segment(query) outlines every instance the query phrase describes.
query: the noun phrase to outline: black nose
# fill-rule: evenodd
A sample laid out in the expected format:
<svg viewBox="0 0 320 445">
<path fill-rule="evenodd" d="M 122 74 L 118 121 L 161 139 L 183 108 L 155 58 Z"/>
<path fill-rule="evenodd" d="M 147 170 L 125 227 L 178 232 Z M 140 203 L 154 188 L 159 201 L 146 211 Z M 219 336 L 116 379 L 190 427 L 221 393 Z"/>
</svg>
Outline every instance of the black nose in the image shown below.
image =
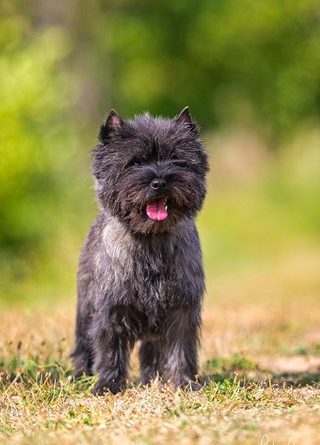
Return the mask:
<svg viewBox="0 0 320 445">
<path fill-rule="evenodd" d="M 156 178 L 158 179 L 154 179 L 151 183 L 151 187 L 155 190 L 160 190 L 164 189 L 166 185 L 166 181 L 164 179 Z"/>
</svg>

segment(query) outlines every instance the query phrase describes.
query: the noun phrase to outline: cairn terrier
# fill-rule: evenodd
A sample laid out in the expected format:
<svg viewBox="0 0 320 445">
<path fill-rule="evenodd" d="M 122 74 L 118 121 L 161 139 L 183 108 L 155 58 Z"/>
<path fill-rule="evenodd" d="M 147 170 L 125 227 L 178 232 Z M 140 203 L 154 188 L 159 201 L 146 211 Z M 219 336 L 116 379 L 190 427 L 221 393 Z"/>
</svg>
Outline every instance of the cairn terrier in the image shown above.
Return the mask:
<svg viewBox="0 0 320 445">
<path fill-rule="evenodd" d="M 199 136 L 199 130 L 186 106 L 177 118 L 170 119 L 143 114 L 125 122 L 113 109 L 99 131 L 99 143 L 93 150 L 93 173 L 100 212 L 87 237 L 80 258 L 78 272 L 78 300 L 75 345 L 72 354 L 75 367 L 74 376 L 97 373 L 99 377 L 92 393 L 99 395 L 107 391 L 115 393 L 124 389 L 128 379 L 130 353 L 136 341 L 141 340 L 139 355 L 141 370 L 141 382 L 146 384 L 156 377 L 176 388 L 195 385 L 198 368 L 198 349 L 201 319 L 201 308 L 204 289 L 204 275 L 200 243 L 195 223 L 195 216 L 201 208 L 206 194 L 206 174 L 208 170 L 207 156 Z"/>
</svg>

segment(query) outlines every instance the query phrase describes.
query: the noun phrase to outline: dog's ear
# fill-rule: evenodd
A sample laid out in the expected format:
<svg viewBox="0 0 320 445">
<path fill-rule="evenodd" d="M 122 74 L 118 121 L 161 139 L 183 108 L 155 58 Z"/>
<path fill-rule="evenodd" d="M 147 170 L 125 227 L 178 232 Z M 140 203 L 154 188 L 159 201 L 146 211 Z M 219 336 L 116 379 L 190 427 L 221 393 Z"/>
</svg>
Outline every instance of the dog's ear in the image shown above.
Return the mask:
<svg viewBox="0 0 320 445">
<path fill-rule="evenodd" d="M 187 105 L 180 113 L 178 117 L 176 119 L 177 122 L 180 123 L 192 124 L 192 118 L 189 107 Z"/>
<path fill-rule="evenodd" d="M 104 124 L 100 127 L 100 130 L 98 135 L 98 139 L 103 143 L 105 143 L 110 135 L 110 134 L 118 132 L 121 128 L 123 124 L 123 121 L 116 111 L 113 108 L 108 115 L 106 120 Z"/>
<path fill-rule="evenodd" d="M 175 118 L 175 121 L 180 124 L 185 125 L 186 129 L 187 127 L 189 131 L 194 133 L 196 134 L 198 133 L 198 129 L 197 125 L 193 122 L 189 107 L 187 105 L 180 113 L 178 117 Z"/>
</svg>

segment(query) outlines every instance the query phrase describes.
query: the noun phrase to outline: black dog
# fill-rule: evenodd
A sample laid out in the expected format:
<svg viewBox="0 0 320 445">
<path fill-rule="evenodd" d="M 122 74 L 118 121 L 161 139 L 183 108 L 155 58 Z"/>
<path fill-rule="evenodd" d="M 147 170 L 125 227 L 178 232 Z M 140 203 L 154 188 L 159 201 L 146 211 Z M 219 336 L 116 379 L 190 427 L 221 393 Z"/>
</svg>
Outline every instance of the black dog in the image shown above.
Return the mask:
<svg viewBox="0 0 320 445">
<path fill-rule="evenodd" d="M 145 114 L 124 122 L 113 109 L 99 132 L 100 143 L 93 150 L 93 172 L 96 182 L 96 190 L 101 209 L 100 213 L 90 231 L 81 254 L 78 273 L 78 303 L 75 346 L 72 354 L 75 365 L 75 377 L 94 372 L 100 373 L 94 390 L 94 394 L 101 394 L 107 390 L 115 393 L 125 388 L 128 377 L 129 356 L 135 342 L 141 338 L 140 358 L 142 383 L 147 383 L 156 376 L 172 384 L 174 388 L 194 383 L 198 371 L 197 356 L 201 319 L 201 306 L 204 289 L 204 275 L 199 240 L 195 223 L 195 216 L 202 206 L 206 191 L 205 177 L 208 170 L 207 156 L 199 138 L 198 129 L 191 116 L 186 107 L 176 119 L 166 119 Z"/>
</svg>

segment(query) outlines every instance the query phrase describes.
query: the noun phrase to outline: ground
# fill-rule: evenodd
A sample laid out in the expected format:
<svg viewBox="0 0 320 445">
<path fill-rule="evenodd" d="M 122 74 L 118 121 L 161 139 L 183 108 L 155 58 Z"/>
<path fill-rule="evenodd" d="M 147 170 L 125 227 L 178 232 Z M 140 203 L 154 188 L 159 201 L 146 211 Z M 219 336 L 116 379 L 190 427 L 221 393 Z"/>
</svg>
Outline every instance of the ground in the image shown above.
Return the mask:
<svg viewBox="0 0 320 445">
<path fill-rule="evenodd" d="M 163 444 L 167 443 L 200 444 L 319 444 L 320 388 L 320 304 L 317 300 L 319 255 L 311 251 L 289 256 L 261 269 L 239 274 L 234 281 L 226 274 L 215 287 L 215 297 L 208 294 L 205 305 L 201 355 L 201 377 L 206 386 L 198 392 L 179 391 L 175 393 L 156 384 L 143 389 L 137 382 L 137 353 L 133 354 L 132 384 L 125 393 L 114 396 L 110 394 L 98 398 L 91 396 L 92 378 L 75 384 L 70 379 L 71 364 L 68 355 L 72 342 L 74 314 L 72 301 L 62 302 L 54 307 L 45 307 L 38 304 L 30 308 L 6 307 L 2 313 L 0 354 L 1 362 L 0 427 L 2 444 L 112 444 Z M 307 267 L 299 277 L 302 265 L 307 263 Z M 272 280 L 267 281 L 272 271 Z M 304 258 L 300 264 L 298 258 Z"/>
</svg>

